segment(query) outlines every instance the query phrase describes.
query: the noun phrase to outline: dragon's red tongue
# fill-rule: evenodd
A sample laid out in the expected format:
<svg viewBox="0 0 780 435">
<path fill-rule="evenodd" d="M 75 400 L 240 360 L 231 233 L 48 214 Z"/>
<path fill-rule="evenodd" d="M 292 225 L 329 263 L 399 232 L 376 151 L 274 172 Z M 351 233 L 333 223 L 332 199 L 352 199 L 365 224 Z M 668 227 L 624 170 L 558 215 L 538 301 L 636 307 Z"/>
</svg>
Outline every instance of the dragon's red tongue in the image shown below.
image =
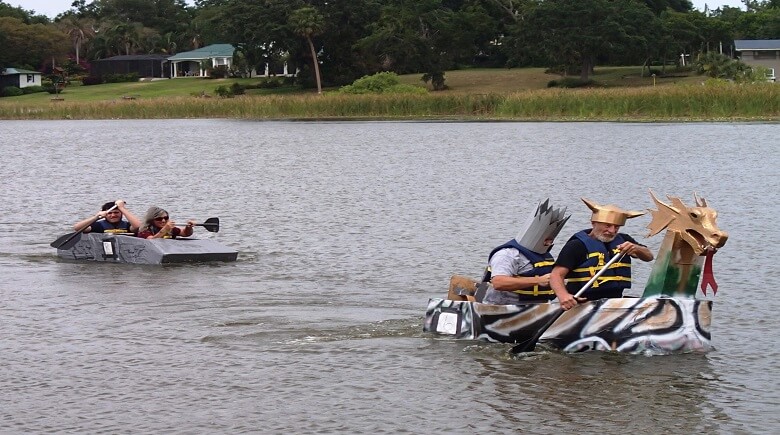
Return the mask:
<svg viewBox="0 0 780 435">
<path fill-rule="evenodd" d="M 715 251 L 711 249 L 707 251 L 702 279 L 701 285 L 701 289 L 704 295 L 706 295 L 706 289 L 708 285 L 712 288 L 714 294 L 716 294 L 718 287 L 713 275 L 712 266 L 712 262 L 713 256 Z"/>
</svg>

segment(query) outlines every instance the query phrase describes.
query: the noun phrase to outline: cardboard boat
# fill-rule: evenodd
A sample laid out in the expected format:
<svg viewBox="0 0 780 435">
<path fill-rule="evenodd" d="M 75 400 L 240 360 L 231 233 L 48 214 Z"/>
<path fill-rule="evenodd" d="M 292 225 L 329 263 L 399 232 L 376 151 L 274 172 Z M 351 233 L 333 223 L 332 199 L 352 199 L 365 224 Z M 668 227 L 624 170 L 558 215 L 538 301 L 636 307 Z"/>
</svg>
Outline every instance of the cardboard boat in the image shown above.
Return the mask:
<svg viewBox="0 0 780 435">
<path fill-rule="evenodd" d="M 710 332 L 712 301 L 699 299 L 670 297 L 628 298 L 602 299 L 581 304 L 561 315 L 539 338 L 539 344 L 546 347 L 567 352 L 577 352 L 594 350 L 649 354 L 665 354 L 683 352 L 705 352 L 711 349 Z M 538 331 L 542 326 L 547 324 L 559 310 L 557 303 L 546 303 L 515 305 L 498 305 L 435 298 L 429 300 L 424 323 L 424 331 L 464 339 L 480 340 L 499 343 L 517 343 Z"/>
<path fill-rule="evenodd" d="M 73 243 L 68 243 L 67 249 L 57 248 L 57 255 L 61 258 L 71 260 L 83 260 L 103 262 L 144 264 L 161 264 L 203 262 L 231 262 L 237 260 L 238 252 L 213 240 L 184 238 L 172 239 L 143 239 L 131 235 L 104 233 L 81 234 L 79 239 Z"/>
</svg>

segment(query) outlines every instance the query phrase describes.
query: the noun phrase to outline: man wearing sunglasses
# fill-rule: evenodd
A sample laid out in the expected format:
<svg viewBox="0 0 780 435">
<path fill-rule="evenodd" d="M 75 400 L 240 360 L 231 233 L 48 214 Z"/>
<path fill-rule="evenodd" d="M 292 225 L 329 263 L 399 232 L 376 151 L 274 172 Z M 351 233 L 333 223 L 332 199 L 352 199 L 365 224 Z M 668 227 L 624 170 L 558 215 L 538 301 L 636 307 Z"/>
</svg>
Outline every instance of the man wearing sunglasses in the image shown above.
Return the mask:
<svg viewBox="0 0 780 435">
<path fill-rule="evenodd" d="M 113 202 L 108 202 L 104 204 L 96 215 L 80 221 L 73 226 L 74 231 L 81 231 L 84 233 L 94 232 L 99 233 L 135 233 L 141 225 L 141 221 L 131 212 L 125 206 L 125 201 L 120 199 Z"/>
<path fill-rule="evenodd" d="M 193 232 L 194 221 L 190 220 L 183 229 L 176 226 L 175 222 L 171 220 L 167 211 L 161 208 L 153 206 L 149 208 L 145 215 L 144 222 L 139 231 L 138 237 L 145 238 L 166 238 L 187 237 L 191 236 Z"/>
</svg>

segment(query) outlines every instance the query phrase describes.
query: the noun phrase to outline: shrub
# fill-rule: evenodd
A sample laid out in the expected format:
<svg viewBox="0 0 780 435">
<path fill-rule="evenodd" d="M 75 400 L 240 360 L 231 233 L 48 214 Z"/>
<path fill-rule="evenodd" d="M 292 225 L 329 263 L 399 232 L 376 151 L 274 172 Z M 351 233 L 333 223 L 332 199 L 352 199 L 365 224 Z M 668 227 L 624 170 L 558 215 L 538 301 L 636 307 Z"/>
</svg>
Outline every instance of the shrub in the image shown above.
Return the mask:
<svg viewBox="0 0 780 435">
<path fill-rule="evenodd" d="M 592 79 L 584 80 L 579 78 L 565 77 L 558 80 L 552 80 L 548 82 L 547 87 L 549 88 L 553 87 L 568 88 L 577 88 L 582 87 L 591 86 L 595 83 Z"/>
<path fill-rule="evenodd" d="M 113 83 L 132 82 L 136 82 L 140 79 L 138 73 L 132 72 L 134 73 L 120 74 L 108 74 L 103 77 L 104 83 Z"/>
<path fill-rule="evenodd" d="M 278 88 L 282 86 L 282 82 L 279 79 L 275 78 L 265 78 L 258 83 L 257 86 L 258 89 L 269 89 Z"/>
<path fill-rule="evenodd" d="M 370 76 L 365 76 L 356 80 L 350 85 L 341 87 L 339 91 L 343 93 L 354 94 L 381 93 L 427 93 L 427 90 L 421 87 L 401 84 L 397 74 L 390 72 L 381 72 Z"/>
<path fill-rule="evenodd" d="M 29 86 L 21 89 L 24 95 L 25 94 L 29 94 L 36 93 L 45 92 L 45 90 L 43 86 Z"/>
<path fill-rule="evenodd" d="M 101 77 L 93 76 L 82 77 L 82 85 L 85 86 L 96 85 L 101 84 L 103 83 L 103 79 Z"/>
<path fill-rule="evenodd" d="M 5 97 L 10 97 L 23 95 L 23 91 L 19 88 L 15 86 L 8 86 L 3 88 L 0 91 L 0 96 Z"/>
<path fill-rule="evenodd" d="M 241 95 L 245 94 L 245 87 L 238 83 L 234 83 L 230 86 L 230 90 L 233 95 Z"/>
<path fill-rule="evenodd" d="M 208 70 L 208 77 L 214 79 L 224 78 L 228 76 L 228 70 L 227 66 L 223 65 L 219 65 Z"/>
<path fill-rule="evenodd" d="M 230 87 L 222 85 L 216 88 L 214 92 L 220 97 L 225 98 L 232 98 L 234 95 Z"/>
</svg>

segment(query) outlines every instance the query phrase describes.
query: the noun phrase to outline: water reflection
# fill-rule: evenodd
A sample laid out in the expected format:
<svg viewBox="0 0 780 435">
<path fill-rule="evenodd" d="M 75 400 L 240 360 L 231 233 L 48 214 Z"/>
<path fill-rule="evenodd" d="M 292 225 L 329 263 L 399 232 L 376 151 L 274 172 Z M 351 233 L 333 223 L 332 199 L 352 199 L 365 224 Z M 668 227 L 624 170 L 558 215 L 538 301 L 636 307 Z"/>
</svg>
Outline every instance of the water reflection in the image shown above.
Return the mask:
<svg viewBox="0 0 780 435">
<path fill-rule="evenodd" d="M 490 407 L 508 421 L 530 432 L 547 433 L 558 431 L 565 427 L 572 431 L 584 425 L 591 432 L 604 431 L 608 433 L 618 427 L 627 432 L 656 432 L 691 433 L 721 429 L 730 422 L 729 416 L 709 399 L 713 391 L 712 385 L 718 381 L 706 357 L 701 354 L 691 354 L 657 357 L 596 353 L 568 355 L 557 353 L 536 353 L 508 360 L 493 358 L 476 357 L 474 375 L 490 385 L 491 392 L 478 400 L 481 406 Z"/>
</svg>

